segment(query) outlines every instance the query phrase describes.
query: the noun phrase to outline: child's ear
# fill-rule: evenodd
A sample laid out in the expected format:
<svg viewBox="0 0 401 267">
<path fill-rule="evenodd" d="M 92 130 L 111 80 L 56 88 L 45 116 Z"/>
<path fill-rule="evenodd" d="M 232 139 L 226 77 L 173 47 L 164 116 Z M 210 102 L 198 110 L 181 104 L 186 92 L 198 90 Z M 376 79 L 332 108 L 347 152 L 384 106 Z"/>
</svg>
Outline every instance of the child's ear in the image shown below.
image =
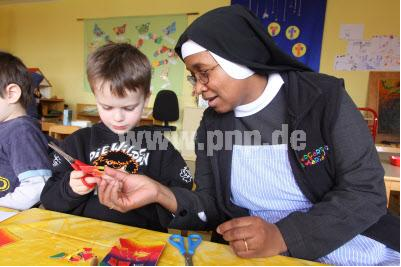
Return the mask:
<svg viewBox="0 0 401 267">
<path fill-rule="evenodd" d="M 4 98 L 9 104 L 13 104 L 18 103 L 19 99 L 20 100 L 22 93 L 22 91 L 19 85 L 13 83 L 8 85 L 7 86 L 5 89 Z"/>
</svg>

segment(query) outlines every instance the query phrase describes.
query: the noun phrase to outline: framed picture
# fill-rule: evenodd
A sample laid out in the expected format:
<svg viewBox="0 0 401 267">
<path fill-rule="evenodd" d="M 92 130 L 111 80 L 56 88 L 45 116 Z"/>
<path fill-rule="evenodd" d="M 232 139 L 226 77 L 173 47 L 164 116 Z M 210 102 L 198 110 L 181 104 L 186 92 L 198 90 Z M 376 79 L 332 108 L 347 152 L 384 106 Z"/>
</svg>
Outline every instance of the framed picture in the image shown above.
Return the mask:
<svg viewBox="0 0 401 267">
<path fill-rule="evenodd" d="M 369 85 L 368 106 L 378 112 L 378 129 L 376 139 L 376 143 L 400 143 L 400 72 L 370 72 L 369 77 Z"/>
</svg>

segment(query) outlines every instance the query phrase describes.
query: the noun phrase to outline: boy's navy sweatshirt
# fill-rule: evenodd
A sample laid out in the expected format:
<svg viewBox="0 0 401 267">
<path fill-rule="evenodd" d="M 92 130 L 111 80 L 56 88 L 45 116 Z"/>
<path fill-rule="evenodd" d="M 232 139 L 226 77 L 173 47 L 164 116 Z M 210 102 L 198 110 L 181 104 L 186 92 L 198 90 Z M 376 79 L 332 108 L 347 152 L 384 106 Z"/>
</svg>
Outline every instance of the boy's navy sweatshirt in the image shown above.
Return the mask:
<svg viewBox="0 0 401 267">
<path fill-rule="evenodd" d="M 117 169 L 122 169 L 129 173 L 136 173 L 146 175 L 166 186 L 182 187 L 191 190 L 193 182 L 192 176 L 184 160 L 180 154 L 166 138 L 159 132 L 152 131 L 150 126 L 137 127 L 124 135 L 117 135 L 107 128 L 102 122 L 89 128 L 81 129 L 65 139 L 60 146 L 68 154 L 74 158 L 91 165 L 108 166 Z M 41 201 L 46 209 L 107 221 L 160 231 L 166 231 L 159 221 L 159 212 L 166 213 L 160 205 L 152 204 L 124 213 L 110 209 L 99 202 L 96 190 L 84 195 L 75 194 L 69 184 L 69 179 L 72 168 L 68 162 L 56 153 L 52 154 L 53 175 L 46 184 L 41 195 Z"/>
</svg>

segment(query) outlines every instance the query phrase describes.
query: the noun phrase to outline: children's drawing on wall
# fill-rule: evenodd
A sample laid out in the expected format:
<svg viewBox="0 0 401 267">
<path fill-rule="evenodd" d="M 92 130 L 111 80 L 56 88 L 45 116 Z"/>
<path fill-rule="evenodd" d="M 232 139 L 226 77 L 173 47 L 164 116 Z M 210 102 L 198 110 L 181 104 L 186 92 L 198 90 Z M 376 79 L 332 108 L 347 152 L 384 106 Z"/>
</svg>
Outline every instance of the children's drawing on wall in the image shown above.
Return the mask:
<svg viewBox="0 0 401 267">
<path fill-rule="evenodd" d="M 154 96 L 159 90 L 166 89 L 173 90 L 177 95 L 181 95 L 184 69 L 184 65 L 178 59 L 174 47 L 179 36 L 184 30 L 187 24 L 187 15 L 170 15 L 168 16 L 151 16 L 111 18 L 103 19 L 90 19 L 84 20 L 85 44 L 85 48 L 84 55 L 86 60 L 89 53 L 101 46 L 108 43 L 129 43 L 133 45 L 143 52 L 148 58 L 152 67 L 152 76 L 151 89 Z M 90 90 L 86 78 L 84 84 L 85 90 Z"/>
<path fill-rule="evenodd" d="M 363 40 L 364 24 L 342 24 L 340 28 L 340 39 L 351 40 Z"/>
<path fill-rule="evenodd" d="M 373 36 L 371 39 L 363 40 L 363 25 L 352 25 L 354 24 L 346 25 L 341 25 L 340 38 L 343 39 L 348 40 L 348 45 L 347 54 L 336 56 L 335 60 L 334 69 L 337 70 L 351 71 L 358 70 L 380 70 L 385 71 L 400 70 L 400 40 L 398 36 L 392 35 L 381 35 Z"/>
</svg>

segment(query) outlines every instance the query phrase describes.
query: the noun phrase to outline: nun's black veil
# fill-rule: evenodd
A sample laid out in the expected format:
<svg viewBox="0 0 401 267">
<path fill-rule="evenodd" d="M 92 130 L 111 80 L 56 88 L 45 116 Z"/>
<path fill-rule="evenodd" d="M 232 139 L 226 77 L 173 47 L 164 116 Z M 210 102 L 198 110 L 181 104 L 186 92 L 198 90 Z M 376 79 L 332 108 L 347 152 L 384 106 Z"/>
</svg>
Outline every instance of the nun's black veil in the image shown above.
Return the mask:
<svg viewBox="0 0 401 267">
<path fill-rule="evenodd" d="M 176 53 L 181 57 L 181 47 L 188 39 L 192 40 L 207 49 L 228 60 L 245 66 L 260 74 L 268 74 L 272 72 L 280 72 L 293 70 L 304 71 L 313 71 L 306 66 L 292 58 L 279 49 L 256 16 L 245 8 L 239 5 L 218 8 L 210 11 L 195 20 L 184 32 L 180 37 L 175 48 Z"/>
</svg>

